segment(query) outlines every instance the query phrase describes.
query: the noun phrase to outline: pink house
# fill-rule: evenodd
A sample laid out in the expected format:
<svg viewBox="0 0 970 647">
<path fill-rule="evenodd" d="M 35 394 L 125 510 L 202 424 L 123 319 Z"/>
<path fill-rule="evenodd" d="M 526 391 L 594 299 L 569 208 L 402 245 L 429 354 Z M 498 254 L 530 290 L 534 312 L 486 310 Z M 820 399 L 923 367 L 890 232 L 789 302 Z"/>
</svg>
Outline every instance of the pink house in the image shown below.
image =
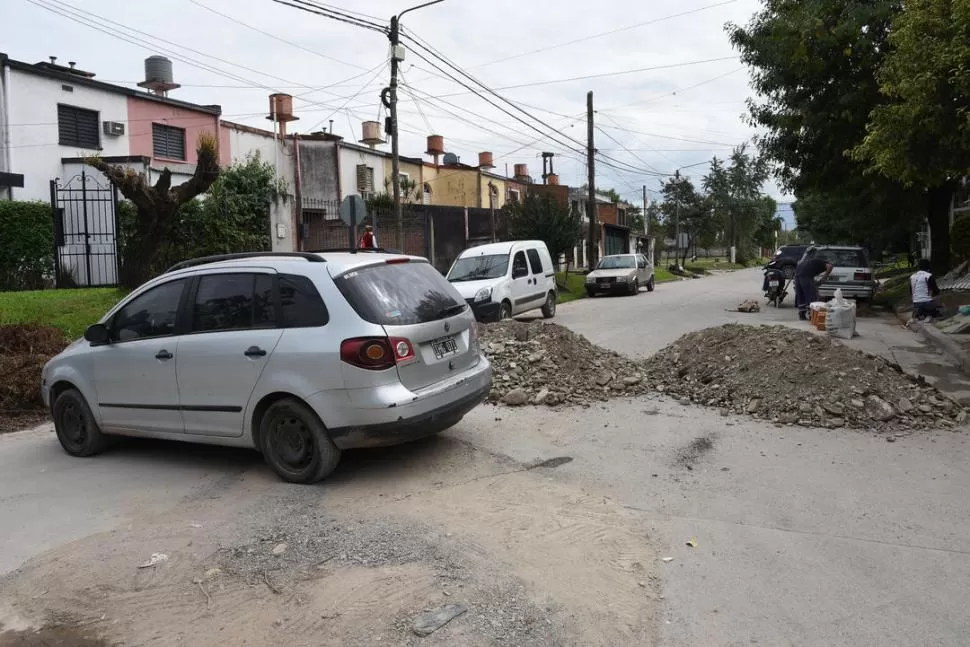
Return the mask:
<svg viewBox="0 0 970 647">
<path fill-rule="evenodd" d="M 128 96 L 127 101 L 130 155 L 151 158 L 153 168 L 170 167 L 173 172 L 180 170 L 177 165 L 193 165 L 197 162 L 196 147 L 197 138 L 204 131 L 218 136 L 220 141 L 220 165 L 228 166 L 232 158 L 227 134 L 219 127 L 221 108 L 217 106 L 193 106 L 189 104 L 178 105 L 172 101 L 160 101 L 154 96 Z"/>
</svg>

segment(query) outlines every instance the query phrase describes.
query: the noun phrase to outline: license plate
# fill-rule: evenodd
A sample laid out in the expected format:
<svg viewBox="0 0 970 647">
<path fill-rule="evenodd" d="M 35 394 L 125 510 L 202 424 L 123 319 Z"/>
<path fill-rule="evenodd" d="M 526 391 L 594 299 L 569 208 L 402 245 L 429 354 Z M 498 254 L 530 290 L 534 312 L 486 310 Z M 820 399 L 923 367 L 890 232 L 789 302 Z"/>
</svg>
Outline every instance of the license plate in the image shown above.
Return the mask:
<svg viewBox="0 0 970 647">
<path fill-rule="evenodd" d="M 607 284 L 610 282 L 609 279 L 605 278 L 602 278 L 597 281 L 601 284 Z"/>
<path fill-rule="evenodd" d="M 441 359 L 447 356 L 456 354 L 458 350 L 456 339 L 453 337 L 444 337 L 431 342 L 432 348 L 436 359 Z"/>
</svg>

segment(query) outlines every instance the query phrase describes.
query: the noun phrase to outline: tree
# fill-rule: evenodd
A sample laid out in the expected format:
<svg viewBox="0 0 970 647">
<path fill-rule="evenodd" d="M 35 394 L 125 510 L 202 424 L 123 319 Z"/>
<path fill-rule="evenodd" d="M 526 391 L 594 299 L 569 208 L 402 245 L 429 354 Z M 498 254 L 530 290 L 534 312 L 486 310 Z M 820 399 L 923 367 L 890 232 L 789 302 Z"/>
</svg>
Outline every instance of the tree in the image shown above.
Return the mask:
<svg viewBox="0 0 970 647">
<path fill-rule="evenodd" d="M 164 256 L 169 250 L 177 222 L 176 215 L 180 207 L 208 190 L 220 175 L 217 138 L 211 133 L 206 132 L 199 135 L 197 146 L 197 162 L 193 176 L 179 186 L 171 187 L 171 171 L 166 167 L 160 174 L 155 184 L 151 184 L 146 173 L 138 173 L 128 167 L 106 163 L 100 156 L 86 158 L 85 162 L 103 173 L 122 195 L 133 203 L 137 216 L 121 262 L 120 284 L 124 287 L 132 289 L 148 280 L 159 268 L 158 259 Z"/>
<path fill-rule="evenodd" d="M 692 182 L 688 178 L 681 176 L 678 171 L 662 185 L 663 201 L 660 208 L 669 232 L 673 233 L 678 246 L 678 250 L 682 252 L 681 265 L 685 264 L 689 249 L 699 239 L 716 232 L 716 222 L 708 200 L 698 193 Z M 682 234 L 686 239 L 686 244 L 681 248 L 678 234 Z"/>
<path fill-rule="evenodd" d="M 742 262 L 747 259 L 757 241 L 758 230 L 763 221 L 766 204 L 762 188 L 768 176 L 768 165 L 762 157 L 749 153 L 745 145 L 734 148 L 727 165 L 716 157 L 712 159 L 709 171 L 703 178 L 703 185 L 707 198 L 724 234 L 724 245 L 735 247 L 738 260 Z M 774 217 L 773 211 L 768 217 Z"/>
<path fill-rule="evenodd" d="M 582 238 L 581 216 L 579 212 L 561 204 L 548 195 L 539 195 L 529 193 L 522 201 L 507 203 L 503 208 L 505 225 L 510 238 L 524 240 L 541 240 L 546 244 L 554 263 L 558 264 L 560 256 L 573 249 Z"/>
<path fill-rule="evenodd" d="M 876 77 L 885 100 L 870 113 L 866 136 L 852 151 L 852 156 L 886 177 L 908 186 L 925 189 L 931 234 L 932 263 L 935 271 L 942 274 L 949 269 L 949 219 L 951 202 L 958 183 L 970 169 L 970 12 L 970 3 L 965 0 L 910 0 L 893 18 L 889 38 L 891 48 L 882 60 Z"/>
<path fill-rule="evenodd" d="M 867 171 L 868 165 L 847 156 L 845 152 L 863 142 L 870 111 L 886 102 L 875 76 L 889 51 L 889 35 L 892 22 L 902 9 L 903 0 L 765 0 L 764 6 L 746 26 L 728 25 L 731 42 L 740 51 L 742 61 L 749 66 L 756 98 L 747 102 L 751 123 L 763 132 L 755 139 L 760 153 L 774 164 L 774 171 L 784 189 L 801 201 L 828 204 L 836 209 L 814 211 L 810 223 L 803 220 L 804 209 L 798 215 L 800 227 L 814 234 L 838 231 L 845 241 L 877 240 L 897 222 L 910 228 L 922 209 L 918 191 Z"/>
<path fill-rule="evenodd" d="M 752 241 L 761 249 L 774 249 L 779 239 L 779 235 L 782 230 L 783 219 L 776 215 L 777 207 L 777 202 L 769 196 L 763 196 L 754 204 L 755 218 L 756 224 Z"/>
</svg>

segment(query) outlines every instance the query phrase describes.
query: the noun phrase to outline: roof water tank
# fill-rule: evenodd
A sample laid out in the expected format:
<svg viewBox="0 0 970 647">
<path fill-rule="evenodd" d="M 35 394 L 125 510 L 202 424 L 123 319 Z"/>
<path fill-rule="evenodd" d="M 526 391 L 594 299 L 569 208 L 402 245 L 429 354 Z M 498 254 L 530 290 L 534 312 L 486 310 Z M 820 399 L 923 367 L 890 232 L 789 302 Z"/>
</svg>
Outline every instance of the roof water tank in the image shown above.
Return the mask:
<svg viewBox="0 0 970 647">
<path fill-rule="evenodd" d="M 275 118 L 276 121 L 293 121 L 292 96 L 284 93 L 275 93 L 270 96 L 270 116 Z"/>
<path fill-rule="evenodd" d="M 371 146 L 384 143 L 384 141 L 381 135 L 381 124 L 376 121 L 364 121 L 362 124 L 362 135 L 361 143 Z"/>
<path fill-rule="evenodd" d="M 439 155 L 445 153 L 444 147 L 443 136 L 437 135 L 431 135 L 427 137 L 427 148 L 426 153 L 429 155 Z"/>
<path fill-rule="evenodd" d="M 518 178 L 519 177 L 528 177 L 528 164 L 514 164 L 514 177 Z"/>
<path fill-rule="evenodd" d="M 553 173 L 547 174 L 547 183 L 550 185 L 559 185 L 559 176 Z"/>
<path fill-rule="evenodd" d="M 160 82 L 168 84 L 173 83 L 173 72 L 172 63 L 167 57 L 155 55 L 145 59 L 144 64 L 146 82 Z"/>
<path fill-rule="evenodd" d="M 489 169 L 494 167 L 493 160 L 493 154 L 490 152 L 479 152 L 479 167 Z"/>
</svg>

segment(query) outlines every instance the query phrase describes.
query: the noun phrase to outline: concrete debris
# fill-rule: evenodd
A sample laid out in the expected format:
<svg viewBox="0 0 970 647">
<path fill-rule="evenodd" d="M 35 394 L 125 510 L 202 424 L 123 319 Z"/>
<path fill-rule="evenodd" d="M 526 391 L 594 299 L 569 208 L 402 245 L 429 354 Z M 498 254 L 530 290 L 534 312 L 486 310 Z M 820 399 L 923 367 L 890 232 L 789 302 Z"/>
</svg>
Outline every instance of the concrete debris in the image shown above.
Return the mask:
<svg viewBox="0 0 970 647">
<path fill-rule="evenodd" d="M 964 423 L 970 417 L 961 405 L 942 395 L 917 377 L 906 374 L 898 366 L 883 359 L 848 348 L 836 340 L 783 326 L 755 326 L 730 324 L 687 334 L 643 363 L 645 382 L 663 385 L 666 395 L 679 401 L 685 399 L 719 409 L 721 415 L 747 414 L 783 425 L 794 424 L 811 427 L 868 429 L 881 432 L 936 428 Z"/>
<path fill-rule="evenodd" d="M 512 406 L 521 406 L 531 403 L 537 406 L 582 405 L 611 398 L 638 395 L 663 388 L 646 382 L 640 363 L 594 345 L 585 338 L 557 324 L 541 322 L 528 323 L 511 320 L 481 326 L 481 342 L 483 350 L 493 364 L 493 383 L 489 401 Z"/>
<path fill-rule="evenodd" d="M 150 558 L 150 559 L 143 563 L 138 566 L 140 569 L 152 567 L 169 560 L 168 555 L 163 553 L 153 553 Z"/>
<path fill-rule="evenodd" d="M 760 312 L 760 305 L 758 301 L 752 299 L 748 299 L 741 303 L 737 308 L 737 312 L 748 313 L 755 313 Z"/>
<path fill-rule="evenodd" d="M 443 606 L 423 614 L 415 618 L 412 629 L 415 634 L 423 637 L 431 634 L 447 624 L 455 618 L 467 612 L 467 607 L 459 604 L 452 604 Z"/>
</svg>

